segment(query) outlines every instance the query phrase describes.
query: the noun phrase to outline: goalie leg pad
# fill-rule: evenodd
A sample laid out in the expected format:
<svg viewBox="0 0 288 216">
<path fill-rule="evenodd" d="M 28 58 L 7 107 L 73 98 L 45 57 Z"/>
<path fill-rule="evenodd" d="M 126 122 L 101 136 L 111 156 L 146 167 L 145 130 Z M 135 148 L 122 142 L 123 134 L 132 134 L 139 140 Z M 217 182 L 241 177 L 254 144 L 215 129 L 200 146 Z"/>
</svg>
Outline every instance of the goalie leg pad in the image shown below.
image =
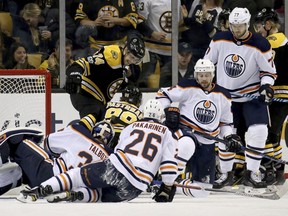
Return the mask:
<svg viewBox="0 0 288 216">
<path fill-rule="evenodd" d="M 11 128 L 13 129 L 8 129 L 1 132 L 0 137 L 0 146 L 7 142 L 10 144 L 18 144 L 24 139 L 29 139 L 39 145 L 43 141 L 44 135 L 43 131 L 41 129 L 33 128 Z"/>
</svg>

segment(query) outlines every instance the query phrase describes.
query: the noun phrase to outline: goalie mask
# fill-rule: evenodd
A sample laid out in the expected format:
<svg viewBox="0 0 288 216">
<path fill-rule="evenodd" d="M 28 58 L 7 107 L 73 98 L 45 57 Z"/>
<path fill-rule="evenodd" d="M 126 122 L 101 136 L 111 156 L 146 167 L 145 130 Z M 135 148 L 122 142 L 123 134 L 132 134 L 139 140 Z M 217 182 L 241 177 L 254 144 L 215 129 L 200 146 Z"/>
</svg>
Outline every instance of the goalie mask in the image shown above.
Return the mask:
<svg viewBox="0 0 288 216">
<path fill-rule="evenodd" d="M 93 127 L 92 132 L 92 136 L 97 139 L 101 141 L 102 142 L 108 147 L 115 134 L 114 130 L 110 123 L 106 121 L 100 121 Z"/>
<path fill-rule="evenodd" d="M 133 86 L 128 86 L 123 90 L 122 94 L 122 98 L 121 96 L 120 101 L 124 101 L 134 105 L 138 107 L 139 107 L 142 101 L 142 92 L 137 87 Z"/>
</svg>

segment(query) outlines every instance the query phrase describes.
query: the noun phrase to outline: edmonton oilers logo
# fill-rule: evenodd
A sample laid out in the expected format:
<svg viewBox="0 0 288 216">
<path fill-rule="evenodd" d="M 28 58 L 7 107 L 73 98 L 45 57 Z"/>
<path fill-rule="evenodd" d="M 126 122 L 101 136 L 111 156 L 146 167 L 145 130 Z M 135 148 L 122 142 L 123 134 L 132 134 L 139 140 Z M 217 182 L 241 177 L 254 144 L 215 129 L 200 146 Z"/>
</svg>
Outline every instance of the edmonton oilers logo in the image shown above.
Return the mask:
<svg viewBox="0 0 288 216">
<path fill-rule="evenodd" d="M 224 60 L 224 68 L 225 72 L 228 76 L 232 78 L 236 78 L 240 76 L 244 73 L 246 66 L 244 61 L 242 57 L 238 55 L 234 54 L 229 54 Z"/>
<path fill-rule="evenodd" d="M 194 116 L 197 121 L 203 124 L 208 124 L 214 121 L 214 120 L 216 116 L 217 112 L 215 104 L 210 101 L 206 100 L 205 100 L 198 102 L 194 109 Z"/>
</svg>

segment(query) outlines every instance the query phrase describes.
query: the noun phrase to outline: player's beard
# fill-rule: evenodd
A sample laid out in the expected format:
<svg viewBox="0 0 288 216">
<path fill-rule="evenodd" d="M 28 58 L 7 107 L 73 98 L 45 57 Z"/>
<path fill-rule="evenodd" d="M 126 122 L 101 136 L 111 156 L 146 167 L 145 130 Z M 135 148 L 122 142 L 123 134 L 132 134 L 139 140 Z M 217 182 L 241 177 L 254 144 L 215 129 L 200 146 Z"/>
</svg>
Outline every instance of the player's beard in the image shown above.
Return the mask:
<svg viewBox="0 0 288 216">
<path fill-rule="evenodd" d="M 202 81 L 200 84 L 203 89 L 205 90 L 209 90 L 211 85 L 212 84 L 206 81 Z"/>
</svg>

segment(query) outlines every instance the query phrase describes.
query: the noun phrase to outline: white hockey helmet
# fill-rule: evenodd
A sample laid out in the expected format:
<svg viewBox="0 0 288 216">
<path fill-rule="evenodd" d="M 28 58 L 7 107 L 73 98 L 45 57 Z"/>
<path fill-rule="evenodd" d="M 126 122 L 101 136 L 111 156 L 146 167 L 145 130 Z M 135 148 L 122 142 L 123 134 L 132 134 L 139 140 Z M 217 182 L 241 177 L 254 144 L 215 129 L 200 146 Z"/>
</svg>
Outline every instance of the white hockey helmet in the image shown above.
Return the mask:
<svg viewBox="0 0 288 216">
<path fill-rule="evenodd" d="M 248 9 L 246 8 L 235 7 L 231 12 L 229 16 L 229 23 L 232 24 L 247 24 L 247 30 L 249 27 L 251 15 Z"/>
<path fill-rule="evenodd" d="M 194 67 L 194 77 L 197 78 L 197 73 L 206 72 L 210 72 L 212 76 L 212 78 L 214 77 L 215 73 L 215 67 L 214 65 L 210 60 L 206 59 L 199 59 L 196 63 Z"/>
<path fill-rule="evenodd" d="M 164 111 L 162 105 L 158 100 L 154 99 L 149 99 L 146 103 L 143 108 L 143 117 L 146 118 L 150 118 L 155 119 L 161 122 L 163 121 L 164 115 Z"/>
</svg>

